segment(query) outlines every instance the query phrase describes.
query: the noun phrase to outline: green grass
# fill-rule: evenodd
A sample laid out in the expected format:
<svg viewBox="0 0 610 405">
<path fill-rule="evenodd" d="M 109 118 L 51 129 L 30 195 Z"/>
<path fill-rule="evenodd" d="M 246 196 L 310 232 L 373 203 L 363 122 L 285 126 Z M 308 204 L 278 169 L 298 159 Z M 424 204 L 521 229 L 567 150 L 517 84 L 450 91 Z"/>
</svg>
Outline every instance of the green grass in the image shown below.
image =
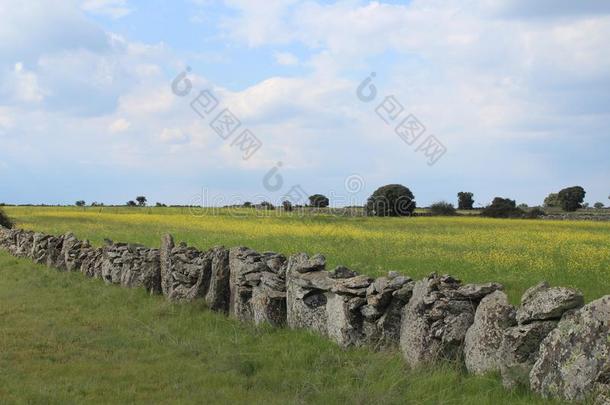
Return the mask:
<svg viewBox="0 0 610 405">
<path fill-rule="evenodd" d="M 544 403 L 541 399 L 524 392 L 505 392 L 496 376 L 468 377 L 460 368 L 448 364 L 426 369 L 408 370 L 398 352 L 376 353 L 365 349 L 343 350 L 327 340 L 306 332 L 252 327 L 208 311 L 199 304 L 172 305 L 160 297 L 149 297 L 142 291 L 110 287 L 76 273 L 60 273 L 0 253 L 0 402 L 17 403 L 147 402 L 172 403 L 312 403 L 517 404 Z M 67 208 L 5 207 L 20 227 L 56 234 L 70 231 L 99 245 L 106 238 L 158 247 L 161 234 L 171 232 L 177 239 L 203 249 L 220 244 L 231 247 L 245 245 L 261 251 L 324 253 L 331 267 L 343 263 L 364 274 L 377 275 L 396 269 L 417 279 L 433 271 L 453 274 L 468 282 L 498 281 L 504 283 L 512 301 L 516 303 L 524 290 L 545 278 L 553 284 L 581 288 L 588 301 L 610 293 L 610 222 L 499 220 L 471 217 L 443 218 L 342 218 L 320 214 L 312 216 L 265 214 L 249 210 L 192 211 L 186 208 Z"/>
<path fill-rule="evenodd" d="M 103 284 L 100 280 L 89 279 L 78 273 L 61 273 L 0 251 L 0 403 L 70 403 L 243 403 L 406 404 L 523 404 L 550 403 L 523 392 L 506 393 L 496 377 L 471 377 L 449 364 L 429 369 L 408 370 L 397 352 L 376 353 L 365 349 L 343 350 L 326 340 L 303 331 L 253 327 L 208 311 L 199 304 L 170 304 L 161 297 L 149 297 L 141 290 L 131 290 Z"/>
<path fill-rule="evenodd" d="M 289 254 L 301 251 L 326 254 L 330 266 L 346 265 L 363 274 L 380 275 L 390 270 L 397 270 L 414 278 L 420 278 L 432 272 L 449 273 L 467 282 L 482 282 L 495 281 L 503 283 L 513 303 L 517 303 L 524 290 L 545 279 L 554 285 L 570 286 L 580 288 L 589 302 L 610 292 L 610 222 L 519 220 L 500 220 L 475 217 L 370 218 L 321 215 L 308 216 L 265 214 L 251 210 L 193 211 L 187 208 L 67 208 L 5 207 L 6 212 L 17 221 L 18 226 L 55 234 L 71 231 L 81 238 L 86 238 L 99 245 L 105 237 L 118 241 L 140 243 L 150 246 L 158 246 L 162 234 L 169 231 L 179 240 L 202 249 L 217 245 L 234 246 L 245 245 L 260 251 L 274 251 Z"/>
</svg>

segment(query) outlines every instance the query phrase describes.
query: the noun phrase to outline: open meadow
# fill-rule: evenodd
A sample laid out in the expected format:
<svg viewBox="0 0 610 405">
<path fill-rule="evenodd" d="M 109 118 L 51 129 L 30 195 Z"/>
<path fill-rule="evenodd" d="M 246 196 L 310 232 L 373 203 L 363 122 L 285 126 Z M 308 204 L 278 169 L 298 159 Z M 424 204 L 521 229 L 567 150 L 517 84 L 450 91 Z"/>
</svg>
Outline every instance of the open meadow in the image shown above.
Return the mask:
<svg viewBox="0 0 610 405">
<path fill-rule="evenodd" d="M 7 403 L 153 402 L 158 403 L 383 403 L 448 404 L 456 403 L 507 404 L 551 403 L 525 391 L 506 392 L 496 376 L 474 377 L 452 364 L 410 370 L 396 351 L 375 352 L 367 349 L 342 349 L 326 339 L 308 332 L 247 325 L 207 310 L 201 303 L 171 304 L 161 296 L 149 297 L 143 290 L 112 287 L 78 273 L 62 273 L 0 251 L 0 398 Z M 610 273 L 610 227 L 607 223 L 493 220 L 478 218 L 413 218 L 391 219 L 276 216 L 243 211 L 236 216 L 224 211 L 195 217 L 185 208 L 148 209 L 107 208 L 101 209 L 10 207 L 5 210 L 17 220 L 17 226 L 56 234 L 70 231 L 99 245 L 105 237 L 157 247 L 161 234 L 167 232 L 202 249 L 217 244 L 248 245 L 256 249 L 293 253 L 298 251 L 321 252 L 327 255 L 331 264 L 345 264 L 365 273 L 378 275 L 392 268 L 418 278 L 432 271 L 451 273 L 468 281 L 499 281 L 505 283 L 512 299 L 516 301 L 524 288 L 542 279 L 583 289 L 589 301 L 607 292 L 607 280 Z"/>
<path fill-rule="evenodd" d="M 345 217 L 318 214 L 305 216 L 277 211 L 266 212 L 244 209 L 229 209 L 204 210 L 184 208 L 66 207 L 59 208 L 25 207 L 5 207 L 6 212 L 16 220 L 19 227 L 55 234 L 71 232 L 100 246 L 105 238 L 158 248 L 162 234 L 170 232 L 178 240 L 203 250 L 220 244 L 229 247 L 246 246 L 259 251 L 272 251 L 288 254 L 299 252 L 321 253 L 326 256 L 330 266 L 345 265 L 362 274 L 376 276 L 395 270 L 416 279 L 434 272 L 456 276 L 466 282 L 482 282 L 497 281 L 503 283 L 511 300 L 516 304 L 524 290 L 544 279 L 553 285 L 570 286 L 581 288 L 588 302 L 607 294 L 610 277 L 610 222 L 572 221 L 505 220 L 473 217 L 431 217 L 399 218 Z"/>
</svg>

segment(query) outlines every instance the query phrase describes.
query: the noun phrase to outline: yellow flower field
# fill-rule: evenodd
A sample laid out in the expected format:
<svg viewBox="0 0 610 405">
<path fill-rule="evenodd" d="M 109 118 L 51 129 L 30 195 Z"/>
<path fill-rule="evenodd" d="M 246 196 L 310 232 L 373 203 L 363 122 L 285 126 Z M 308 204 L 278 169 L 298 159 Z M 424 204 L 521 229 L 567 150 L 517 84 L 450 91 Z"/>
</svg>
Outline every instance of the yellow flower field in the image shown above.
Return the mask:
<svg viewBox="0 0 610 405">
<path fill-rule="evenodd" d="M 517 301 L 525 289 L 542 280 L 558 285 L 575 286 L 584 291 L 588 301 L 610 293 L 610 222 L 518 220 L 499 220 L 469 217 L 371 218 L 319 215 L 300 216 L 277 212 L 262 213 L 251 210 L 202 210 L 183 208 L 66 208 L 6 207 L 7 213 L 15 218 L 20 227 L 58 234 L 70 231 L 99 245 L 105 238 L 157 247 L 161 235 L 169 231 L 178 239 L 204 250 L 215 245 L 235 246 L 244 245 L 262 251 L 275 251 L 290 254 L 301 251 L 326 254 L 330 266 L 346 265 L 361 273 L 379 275 L 391 270 L 397 270 L 414 278 L 421 277 L 433 272 L 449 273 L 468 282 L 498 281 L 504 284 L 513 301 Z"/>
</svg>

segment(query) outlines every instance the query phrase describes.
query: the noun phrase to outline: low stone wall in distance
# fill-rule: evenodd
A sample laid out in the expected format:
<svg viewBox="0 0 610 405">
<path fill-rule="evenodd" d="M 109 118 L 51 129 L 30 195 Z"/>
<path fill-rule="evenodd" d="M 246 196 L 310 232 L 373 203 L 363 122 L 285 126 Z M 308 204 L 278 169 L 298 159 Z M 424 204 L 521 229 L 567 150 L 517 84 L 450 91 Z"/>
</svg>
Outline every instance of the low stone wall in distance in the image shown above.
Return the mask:
<svg viewBox="0 0 610 405">
<path fill-rule="evenodd" d="M 107 240 L 103 247 L 95 247 L 70 233 L 56 236 L 30 231 L 0 228 L 0 247 L 19 257 L 25 257 L 59 270 L 77 272 L 128 288 L 144 288 L 151 294 L 161 294 L 171 301 L 203 300 L 211 310 L 218 311 L 244 322 L 310 330 L 331 339 L 343 347 L 365 346 L 377 349 L 398 348 L 410 366 L 446 361 L 462 362 L 468 371 L 475 374 L 499 372 L 506 389 L 525 386 L 546 397 L 577 401 L 593 399 L 598 404 L 610 404 L 610 294 L 585 306 L 582 293 L 572 288 L 553 287 L 543 282 L 526 291 L 518 308 L 512 307 L 499 283 L 465 284 L 451 276 L 433 274 L 419 281 L 393 271 L 382 277 L 372 278 L 342 266 L 328 271 L 324 256 L 301 253 L 288 257 L 274 252 L 260 253 L 245 247 L 227 248 L 218 246 L 204 252 L 182 243 L 176 244 L 170 235 L 164 235 L 159 249 Z"/>
</svg>

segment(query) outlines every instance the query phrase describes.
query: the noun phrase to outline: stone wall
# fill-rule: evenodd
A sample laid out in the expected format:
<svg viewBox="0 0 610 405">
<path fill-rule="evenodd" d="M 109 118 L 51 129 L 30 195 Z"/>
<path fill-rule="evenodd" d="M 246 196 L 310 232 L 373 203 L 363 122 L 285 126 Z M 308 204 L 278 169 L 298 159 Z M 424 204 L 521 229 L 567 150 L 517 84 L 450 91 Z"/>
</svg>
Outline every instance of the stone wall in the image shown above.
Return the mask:
<svg viewBox="0 0 610 405">
<path fill-rule="evenodd" d="M 223 312 L 240 321 L 309 330 L 327 337 L 343 347 L 367 346 L 376 349 L 399 348 L 410 367 L 442 361 L 462 362 L 468 371 L 475 374 L 499 372 L 507 389 L 525 385 L 545 397 L 577 401 L 592 399 L 600 404 L 610 404 L 610 294 L 585 306 L 582 294 L 573 288 L 553 287 L 543 282 L 526 291 L 518 308 L 511 306 L 499 283 L 464 284 L 454 277 L 434 274 L 417 281 L 393 271 L 375 279 L 341 266 L 329 271 L 322 255 L 295 254 L 289 257 L 273 252 L 260 253 L 245 247 L 231 248 L 215 247 L 204 252 L 181 243 L 176 245 L 170 235 L 163 236 L 159 249 L 107 240 L 103 247 L 94 247 L 70 233 L 58 236 L 17 229 L 11 230 L 0 227 L 0 247 L 19 257 L 27 257 L 38 263 L 63 271 L 77 272 L 128 288 L 144 288 L 151 294 L 162 294 L 170 301 L 203 300 L 211 310 Z"/>
</svg>

